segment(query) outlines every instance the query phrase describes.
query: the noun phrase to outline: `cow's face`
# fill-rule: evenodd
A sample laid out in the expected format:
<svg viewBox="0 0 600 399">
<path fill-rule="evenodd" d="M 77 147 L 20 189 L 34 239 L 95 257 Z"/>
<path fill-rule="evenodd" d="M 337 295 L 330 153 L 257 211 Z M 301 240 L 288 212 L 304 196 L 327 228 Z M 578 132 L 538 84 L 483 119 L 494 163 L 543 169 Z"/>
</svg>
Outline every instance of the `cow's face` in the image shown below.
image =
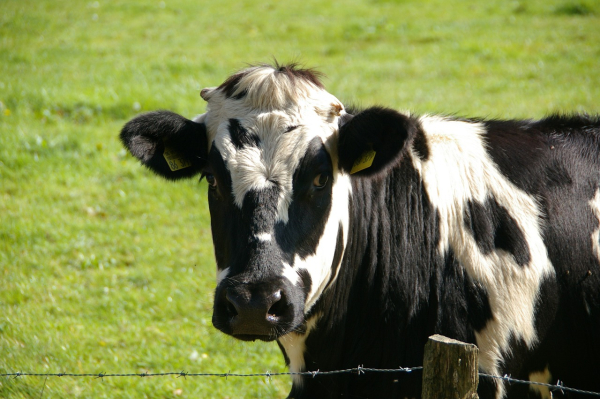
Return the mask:
<svg viewBox="0 0 600 399">
<path fill-rule="evenodd" d="M 348 221 L 349 177 L 337 168 L 336 139 L 340 118 L 344 113 L 343 105 L 319 85 L 316 80 L 296 75 L 290 70 L 258 67 L 242 72 L 215 89 L 204 89 L 201 96 L 208 101 L 207 113 L 199 118 L 206 125 L 208 144 L 208 162 L 203 171 L 209 185 L 208 196 L 215 253 L 218 269 L 213 318 L 214 325 L 224 332 L 245 340 L 261 339 L 271 340 L 303 326 L 304 316 L 334 278 L 341 259 Z"/>
<path fill-rule="evenodd" d="M 392 111 L 375 108 L 352 117 L 346 113 L 340 101 L 326 91 L 312 72 L 291 67 L 260 66 L 247 69 L 229 78 L 220 87 L 202 90 L 201 95 L 208 103 L 207 112 L 191 121 L 167 111 L 144 114 L 130 121 L 122 130 L 121 139 L 129 150 L 151 169 L 172 180 L 202 173 L 209 185 L 208 197 L 216 261 L 218 269 L 213 318 L 214 325 L 223 332 L 244 340 L 272 340 L 293 331 L 303 332 L 306 316 L 318 299 L 336 279 L 347 241 L 351 188 L 349 172 L 354 162 L 368 149 L 378 153 L 367 173 L 376 173 L 400 152 L 407 134 L 406 129 L 397 132 L 406 119 Z M 170 168 L 163 155 L 166 149 L 174 161 Z"/>
</svg>

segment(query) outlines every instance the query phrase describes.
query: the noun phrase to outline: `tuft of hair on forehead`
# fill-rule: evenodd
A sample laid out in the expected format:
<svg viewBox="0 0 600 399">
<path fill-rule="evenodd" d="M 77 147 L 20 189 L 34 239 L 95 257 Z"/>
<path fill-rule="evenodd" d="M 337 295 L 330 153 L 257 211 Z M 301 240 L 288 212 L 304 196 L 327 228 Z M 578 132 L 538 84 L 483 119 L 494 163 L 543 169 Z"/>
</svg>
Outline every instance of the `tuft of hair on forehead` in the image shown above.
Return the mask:
<svg viewBox="0 0 600 399">
<path fill-rule="evenodd" d="M 282 109 L 312 97 L 312 93 L 323 91 L 324 87 L 320 80 L 323 75 L 314 69 L 305 69 L 294 63 L 283 65 L 277 64 L 273 65 L 263 64 L 251 66 L 234 74 L 225 80 L 217 89 L 222 92 L 227 99 L 231 99 L 248 101 L 253 108 L 268 110 Z"/>
</svg>

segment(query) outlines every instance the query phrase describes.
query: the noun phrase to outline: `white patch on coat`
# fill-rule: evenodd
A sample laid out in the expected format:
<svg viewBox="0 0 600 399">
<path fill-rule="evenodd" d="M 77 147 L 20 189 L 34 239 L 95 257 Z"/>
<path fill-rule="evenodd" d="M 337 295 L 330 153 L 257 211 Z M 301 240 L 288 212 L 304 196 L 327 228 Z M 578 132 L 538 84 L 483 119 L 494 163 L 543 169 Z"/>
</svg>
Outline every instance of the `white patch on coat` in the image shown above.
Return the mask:
<svg viewBox="0 0 600 399">
<path fill-rule="evenodd" d="M 592 243 L 593 252 L 598 260 L 600 261 L 600 225 L 599 223 L 599 227 L 593 232 L 591 237 Z M 597 190 L 593 199 L 588 202 L 590 206 L 594 215 L 598 219 L 600 224 L 600 190 Z"/>
<path fill-rule="evenodd" d="M 521 339 L 531 348 L 538 340 L 534 325 L 535 305 L 541 281 L 554 273 L 541 235 L 542 215 L 535 199 L 510 182 L 500 171 L 486 151 L 482 135 L 485 130 L 483 124 L 453 120 L 432 116 L 424 116 L 420 118 L 430 152 L 429 158 L 423 162 L 415 153 L 411 154 L 413 164 L 420 173 L 430 200 L 440 214 L 440 234 L 439 251 L 443 256 L 451 249 L 470 277 L 485 286 L 493 316 L 484 329 L 476 333 L 477 343 L 480 349 L 480 367 L 490 374 L 499 374 L 503 353 L 510 353 L 509 341 L 511 337 Z M 522 231 L 531 255 L 530 264 L 519 267 L 512 254 L 502 250 L 495 250 L 488 254 L 483 254 L 476 242 L 470 229 L 465 226 L 464 217 L 468 201 L 484 203 L 491 196 L 506 209 Z M 498 398 L 504 395 L 503 385 L 499 384 Z"/>
<path fill-rule="evenodd" d="M 552 382 L 552 375 L 547 367 L 544 371 L 536 372 L 530 374 L 528 379 L 532 382 L 536 382 L 540 383 L 549 384 Z M 549 387 L 538 385 L 530 385 L 530 389 L 533 391 L 537 391 L 540 395 L 542 399 L 550 399 L 553 397 Z"/>
<path fill-rule="evenodd" d="M 269 233 L 258 233 L 260 234 L 256 234 L 255 237 L 256 239 L 262 242 L 270 242 L 272 239 L 272 235 Z"/>
<path fill-rule="evenodd" d="M 297 269 L 296 269 L 292 267 L 288 264 L 284 262 L 283 263 L 283 267 L 284 267 L 282 275 L 286 278 L 294 285 L 295 285 L 300 281 L 300 277 L 297 272 Z"/>
<path fill-rule="evenodd" d="M 300 372 L 305 371 L 305 364 L 304 353 L 306 349 L 305 343 L 306 339 L 310 333 L 315 327 L 318 320 L 322 315 L 317 314 L 306 321 L 307 328 L 305 334 L 300 334 L 292 332 L 278 338 L 278 342 L 282 345 L 289 360 L 289 372 Z M 302 386 L 302 378 L 299 374 L 292 377 L 294 386 Z"/>
<path fill-rule="evenodd" d="M 217 277 L 217 285 L 219 284 L 228 276 L 229 272 L 229 267 L 226 268 L 221 270 L 218 270 Z"/>
<path fill-rule="evenodd" d="M 191 119 L 193 120 L 191 121 L 198 123 L 204 123 L 205 119 L 206 113 L 202 114 L 200 114 Z"/>
</svg>

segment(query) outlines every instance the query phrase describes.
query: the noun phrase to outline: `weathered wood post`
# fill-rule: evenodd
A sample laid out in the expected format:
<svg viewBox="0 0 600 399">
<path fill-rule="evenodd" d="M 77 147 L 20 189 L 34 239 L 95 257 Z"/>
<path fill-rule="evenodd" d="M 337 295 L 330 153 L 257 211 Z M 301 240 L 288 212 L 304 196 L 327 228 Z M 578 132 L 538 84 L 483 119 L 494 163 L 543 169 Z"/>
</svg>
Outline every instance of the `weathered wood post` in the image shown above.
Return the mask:
<svg viewBox="0 0 600 399">
<path fill-rule="evenodd" d="M 432 335 L 425 346 L 423 370 L 423 382 L 422 399 L 477 399 L 478 373 L 478 349 L 475 345 L 465 343 L 439 335 Z"/>
</svg>

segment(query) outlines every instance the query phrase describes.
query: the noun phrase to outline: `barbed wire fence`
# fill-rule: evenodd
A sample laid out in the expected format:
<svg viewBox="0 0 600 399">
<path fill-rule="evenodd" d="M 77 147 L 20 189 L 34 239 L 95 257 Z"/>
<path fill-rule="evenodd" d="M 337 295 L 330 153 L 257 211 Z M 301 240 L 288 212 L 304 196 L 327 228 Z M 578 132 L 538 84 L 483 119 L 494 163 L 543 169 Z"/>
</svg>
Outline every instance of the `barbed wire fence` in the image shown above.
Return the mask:
<svg viewBox="0 0 600 399">
<path fill-rule="evenodd" d="M 317 371 L 248 373 L 217 373 L 211 372 L 193 373 L 184 371 L 155 373 L 108 373 L 104 372 L 96 373 L 42 373 L 24 372 L 0 373 L 0 378 L 17 379 L 27 377 L 45 377 L 40 399 L 42 397 L 49 377 L 59 377 L 90 378 L 99 379 L 121 377 L 150 378 L 155 377 L 175 377 L 179 378 L 198 377 L 217 377 L 227 379 L 231 377 L 249 378 L 264 377 L 269 378 L 283 376 L 300 376 L 312 378 L 335 375 L 346 374 L 364 375 L 370 373 L 405 373 L 422 372 L 424 398 L 438 398 L 440 393 L 455 392 L 460 395 L 469 397 L 476 392 L 478 381 L 484 378 L 501 381 L 507 384 L 522 384 L 547 389 L 553 393 L 573 393 L 600 397 L 600 392 L 594 392 L 565 386 L 560 379 L 554 384 L 512 378 L 509 374 L 501 376 L 479 372 L 479 349 L 474 345 L 455 340 L 439 335 L 432 335 L 426 344 L 423 366 L 390 368 L 371 368 L 360 365 L 354 368 L 327 371 L 315 370 Z"/>
<path fill-rule="evenodd" d="M 97 379 L 122 377 L 150 378 L 155 377 L 175 377 L 179 378 L 196 377 L 217 377 L 226 379 L 230 377 L 254 378 L 258 377 L 269 378 L 283 376 L 302 376 L 314 378 L 321 376 L 345 374 L 353 374 L 360 375 L 370 373 L 410 373 L 423 370 L 423 366 L 415 367 L 401 367 L 393 369 L 385 369 L 359 367 L 341 370 L 325 371 L 285 372 L 245 373 L 194 373 L 182 371 L 178 372 L 150 373 L 107 373 L 103 372 L 99 373 L 30 373 L 24 372 L 4 373 L 0 373 L 0 377 L 11 378 L 17 379 L 23 377 L 62 377 L 93 378 Z M 509 384 L 521 384 L 544 387 L 548 389 L 552 392 L 559 392 L 563 394 L 568 392 L 600 397 L 600 392 L 593 392 L 564 386 L 560 380 L 555 384 L 551 384 L 525 380 L 515 379 L 508 375 L 499 376 L 483 373 L 479 373 L 479 377 L 494 379 L 503 381 Z"/>
</svg>

